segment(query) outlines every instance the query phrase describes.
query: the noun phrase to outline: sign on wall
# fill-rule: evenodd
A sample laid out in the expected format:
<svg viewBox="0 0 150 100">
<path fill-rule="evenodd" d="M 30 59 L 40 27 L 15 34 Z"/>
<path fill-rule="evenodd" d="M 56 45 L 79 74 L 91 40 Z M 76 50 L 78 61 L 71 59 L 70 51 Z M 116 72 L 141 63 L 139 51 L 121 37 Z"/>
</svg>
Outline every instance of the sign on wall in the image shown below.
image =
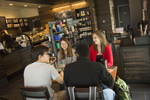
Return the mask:
<svg viewBox="0 0 150 100">
<path fill-rule="evenodd" d="M 71 9 L 67 9 L 69 10 L 65 10 L 58 12 L 55 13 L 55 20 L 61 20 L 69 18 L 72 18 L 72 14 Z"/>
</svg>

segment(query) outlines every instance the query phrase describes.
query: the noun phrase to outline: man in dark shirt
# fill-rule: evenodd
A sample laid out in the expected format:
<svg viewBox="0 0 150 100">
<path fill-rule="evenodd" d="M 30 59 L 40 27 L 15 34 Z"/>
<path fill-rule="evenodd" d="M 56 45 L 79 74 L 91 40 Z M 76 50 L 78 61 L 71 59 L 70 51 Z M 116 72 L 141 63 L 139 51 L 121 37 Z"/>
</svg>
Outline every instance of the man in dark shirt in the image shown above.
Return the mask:
<svg viewBox="0 0 150 100">
<path fill-rule="evenodd" d="M 4 32 L 1 33 L 2 37 L 2 41 L 4 48 L 11 48 L 11 39 L 10 35 L 8 35 Z"/>
<path fill-rule="evenodd" d="M 105 85 L 109 87 L 113 87 L 114 85 L 114 81 L 111 75 L 107 70 L 101 63 L 95 62 L 89 60 L 89 53 L 90 51 L 88 45 L 84 44 L 86 43 L 81 43 L 77 46 L 76 51 L 77 61 L 73 63 L 69 64 L 65 66 L 64 75 L 64 80 L 65 84 L 68 88 L 70 86 L 81 87 L 98 86 L 102 85 L 101 84 L 101 82 Z M 104 98 L 107 100 L 113 100 L 115 95 L 114 91 L 108 88 L 103 90 Z"/>
</svg>

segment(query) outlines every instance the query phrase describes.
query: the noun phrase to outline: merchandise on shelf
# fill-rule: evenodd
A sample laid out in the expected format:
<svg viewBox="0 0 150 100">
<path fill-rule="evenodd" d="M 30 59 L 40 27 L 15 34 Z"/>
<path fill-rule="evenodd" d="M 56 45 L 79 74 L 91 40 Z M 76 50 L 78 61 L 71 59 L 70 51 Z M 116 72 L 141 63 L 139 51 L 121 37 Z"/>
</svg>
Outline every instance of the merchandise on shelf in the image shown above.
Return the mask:
<svg viewBox="0 0 150 100">
<path fill-rule="evenodd" d="M 32 41 L 32 43 L 33 43 L 43 40 L 48 39 L 45 35 L 47 34 L 43 31 L 30 31 L 28 32 L 23 32 L 28 35 Z M 28 38 L 25 39 L 29 42 Z"/>
<path fill-rule="evenodd" d="M 64 36 L 65 37 L 67 38 L 70 43 L 70 44 L 72 47 L 76 45 L 77 41 L 77 39 L 78 35 L 75 34 L 78 34 L 74 32 L 77 32 L 77 23 L 73 24 L 75 23 L 71 22 L 72 21 L 74 20 L 69 19 L 69 22 L 68 20 L 66 21 L 62 20 L 62 23 L 61 21 L 57 21 L 53 22 L 55 21 L 51 22 L 48 22 L 49 27 L 48 27 L 51 33 L 50 34 L 50 35 L 52 39 L 52 42 L 53 50 L 56 57 L 60 47 L 59 42 L 60 38 Z M 75 21 L 78 22 L 80 21 Z M 70 23 L 67 23 L 68 22 Z M 68 26 L 70 27 L 67 27 Z"/>
<path fill-rule="evenodd" d="M 18 19 L 20 18 L 14 18 L 12 19 L 6 19 L 7 27 L 8 28 L 14 28 L 21 27 L 28 26 L 28 22 L 26 18 L 24 19 L 25 18 Z"/>
</svg>

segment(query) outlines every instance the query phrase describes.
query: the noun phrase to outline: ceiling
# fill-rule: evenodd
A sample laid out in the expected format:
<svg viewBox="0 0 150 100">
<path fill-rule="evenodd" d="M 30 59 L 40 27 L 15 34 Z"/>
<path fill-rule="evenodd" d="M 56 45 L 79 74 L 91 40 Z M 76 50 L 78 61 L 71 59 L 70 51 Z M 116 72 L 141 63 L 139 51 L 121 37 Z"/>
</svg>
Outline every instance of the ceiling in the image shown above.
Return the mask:
<svg viewBox="0 0 150 100">
<path fill-rule="evenodd" d="M 47 7 L 50 6 L 48 7 L 53 6 L 59 4 L 59 5 L 62 4 L 69 3 L 85 1 L 86 0 L 0 0 L 0 7 L 8 7 L 21 8 L 25 8 L 24 5 L 28 5 L 27 6 L 26 8 L 37 8 L 39 6 L 43 7 Z M 10 4 L 14 4 L 12 6 L 8 5 Z"/>
<path fill-rule="evenodd" d="M 5 7 L 5 8 L 38 8 L 38 6 L 41 6 L 41 7 L 47 7 L 50 6 L 50 5 L 47 4 L 43 4 L 43 3 L 39 4 L 38 3 L 25 3 L 25 2 L 17 2 L 17 0 L 15 1 L 15 0 L 12 0 L 12 1 L 7 1 L 7 0 L 0 0 L 0 7 Z M 24 5 L 27 5 L 26 7 L 24 7 Z M 30 1 L 30 0 L 26 0 L 26 1 Z M 13 5 L 9 5 L 9 4 L 13 4 Z M 21 0 L 18 1 L 21 1 Z M 25 1 L 25 0 L 24 0 Z M 38 0 L 37 0 L 38 1 Z M 42 0 L 41 1 L 42 1 Z"/>
<path fill-rule="evenodd" d="M 6 1 L 10 1 L 21 2 L 25 3 L 23 2 L 30 3 L 42 4 L 47 5 L 54 5 L 54 1 L 59 1 L 57 0 L 4 0 Z M 61 1 L 63 0 L 58 0 Z"/>
</svg>

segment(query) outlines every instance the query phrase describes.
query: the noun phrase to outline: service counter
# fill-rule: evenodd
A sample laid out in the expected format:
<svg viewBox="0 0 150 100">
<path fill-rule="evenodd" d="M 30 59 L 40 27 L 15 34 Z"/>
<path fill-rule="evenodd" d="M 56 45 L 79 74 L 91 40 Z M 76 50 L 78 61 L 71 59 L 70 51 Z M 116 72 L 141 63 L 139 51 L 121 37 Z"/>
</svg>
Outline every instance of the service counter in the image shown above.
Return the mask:
<svg viewBox="0 0 150 100">
<path fill-rule="evenodd" d="M 33 62 L 32 60 L 31 51 L 31 47 L 27 47 L 20 49 L 13 52 L 9 54 L 1 55 L 0 56 L 0 85 L 1 85 L 7 82 L 7 78 L 11 75 L 18 71 L 23 69 L 29 64 Z"/>
<path fill-rule="evenodd" d="M 136 46 L 132 43 L 127 42 L 129 43 L 125 44 L 120 44 L 121 57 L 122 65 L 123 79 L 128 82 L 150 82 L 150 45 Z M 129 41 L 131 40 L 126 40 Z"/>
</svg>

